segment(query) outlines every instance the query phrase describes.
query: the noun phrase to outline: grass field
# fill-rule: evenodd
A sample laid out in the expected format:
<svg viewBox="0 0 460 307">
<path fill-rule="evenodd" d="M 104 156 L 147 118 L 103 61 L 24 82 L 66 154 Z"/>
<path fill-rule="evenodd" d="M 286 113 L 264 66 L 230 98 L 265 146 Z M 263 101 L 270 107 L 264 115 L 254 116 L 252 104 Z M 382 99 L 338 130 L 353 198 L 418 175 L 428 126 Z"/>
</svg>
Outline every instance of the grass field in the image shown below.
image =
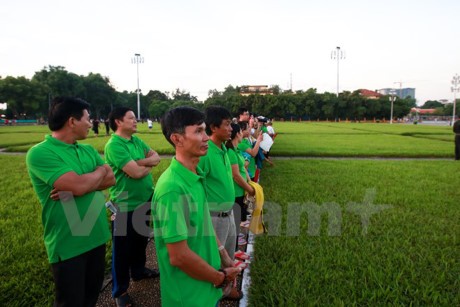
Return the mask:
<svg viewBox="0 0 460 307">
<path fill-rule="evenodd" d="M 251 267 L 250 304 L 255 306 L 352 305 L 425 305 L 460 306 L 460 213 L 459 164 L 452 160 L 439 161 L 337 160 L 275 160 L 275 167 L 265 167 L 261 176 L 266 198 L 265 215 L 270 234 L 256 238 L 255 259 Z M 0 245 L 2 249 L 0 256 L 0 289 L 2 306 L 49 306 L 53 298 L 53 286 L 42 238 L 40 206 L 32 189 L 25 166 L 25 156 L 0 155 L 0 193 Z M 304 155 L 321 156 L 334 155 L 379 156 L 393 156 L 390 147 L 398 148 L 407 142 L 427 142 L 422 146 L 405 147 L 399 152 L 400 156 L 439 157 L 450 157 L 453 150 L 452 134 L 449 127 L 434 127 L 373 124 L 275 123 L 279 134 L 272 152 L 295 151 L 289 155 Z M 0 127 L 0 148 L 14 140 L 25 150 L 33 144 L 32 136 L 48 133 L 46 129 L 6 130 Z M 161 145 L 162 136 L 159 131 L 149 132 L 141 128 L 140 137 Z M 100 137 L 87 140 L 101 150 L 107 138 Z M 154 172 L 155 180 L 169 163 L 166 159 Z M 324 214 L 318 219 L 312 218 L 323 209 L 329 209 L 336 216 Z M 306 143 L 304 149 L 291 145 L 289 140 Z M 7 141 L 5 135 L 17 135 Z M 354 154 L 346 147 L 355 148 Z"/>
<path fill-rule="evenodd" d="M 257 238 L 255 248 L 255 260 L 251 268 L 251 303 L 256 306 L 353 305 L 429 305 L 458 306 L 460 302 L 460 241 L 460 209 L 458 205 L 460 179 L 456 174 L 460 166 L 453 161 L 349 161 L 296 160 L 292 161 L 276 161 L 276 167 L 264 170 L 262 182 L 268 200 L 265 215 L 270 235 Z M 322 215 L 320 233 L 309 232 L 309 221 L 315 205 L 326 208 L 338 208 L 341 215 L 338 232 L 329 233 L 328 218 L 334 221 L 328 214 Z M 365 234 L 360 216 L 379 205 L 388 205 L 371 216 Z"/>
<path fill-rule="evenodd" d="M 364 156 L 373 157 L 453 157 L 453 134 L 450 126 L 430 126 L 394 124 L 353 123 L 281 122 L 275 122 L 275 128 L 279 135 L 271 152 L 272 156 L 327 156 L 360 157 Z M 14 151 L 25 152 L 32 146 L 43 139 L 43 135 L 48 132 L 45 126 L 18 127 L 0 127 L 0 148 L 4 148 L 8 151 Z M 152 131 L 148 131 L 146 124 L 139 124 L 139 136 L 149 144 L 161 154 L 173 154 L 172 148 L 162 135 L 159 125 L 155 123 Z M 103 133 L 97 139 L 91 131 L 88 139 L 81 142 L 92 144 L 101 154 L 108 139 Z"/>
<path fill-rule="evenodd" d="M 450 127 L 443 126 L 401 125 L 353 123 L 276 123 L 276 130 L 280 133 L 276 140 L 275 145 L 271 153 L 273 155 L 304 156 L 342 156 L 355 157 L 360 156 L 401 157 L 451 157 L 453 153 L 453 134 Z"/>
</svg>

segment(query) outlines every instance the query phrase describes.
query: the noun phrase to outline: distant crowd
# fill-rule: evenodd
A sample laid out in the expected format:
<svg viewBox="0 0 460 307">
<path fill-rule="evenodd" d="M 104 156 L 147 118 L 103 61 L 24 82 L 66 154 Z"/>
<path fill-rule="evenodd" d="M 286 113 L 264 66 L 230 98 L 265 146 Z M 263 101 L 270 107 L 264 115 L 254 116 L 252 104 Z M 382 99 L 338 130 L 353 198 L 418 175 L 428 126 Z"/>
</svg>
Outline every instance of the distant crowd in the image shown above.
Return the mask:
<svg viewBox="0 0 460 307">
<path fill-rule="evenodd" d="M 129 291 L 130 280 L 137 281 L 147 278 L 160 277 L 161 301 L 163 306 L 216 306 L 222 298 L 239 301 L 243 296 L 235 281 L 247 265 L 244 261 L 249 257 L 244 251 L 252 211 L 251 202 L 262 190 L 259 184 L 263 167 L 274 163 L 270 158 L 270 150 L 277 135 L 270 120 L 241 108 L 234 117 L 225 107 L 211 106 L 203 112 L 191 107 L 178 107 L 168 111 L 161 120 L 161 128 L 164 136 L 176 151 L 171 163 L 153 186 L 152 169 L 160 164 L 161 158 L 152 147 L 136 136 L 138 122 L 132 109 L 124 107 L 115 108 L 106 120 L 90 119 L 88 102 L 78 98 L 58 97 L 51 104 L 47 123 L 52 133 L 43 141 L 30 149 L 26 159 L 29 174 L 35 191 L 42 207 L 42 220 L 44 228 L 44 240 L 55 283 L 55 306 L 92 306 L 96 304 L 104 276 L 106 243 L 112 237 L 112 296 L 117 306 L 133 306 Z M 105 146 L 103 159 L 91 145 L 77 143 L 87 137 L 90 129 L 98 136 L 101 122 L 105 124 L 107 136 L 111 128 L 113 133 Z M 146 268 L 146 248 L 149 239 L 153 234 L 159 268 Z M 102 192 L 106 188 L 111 196 L 108 202 Z M 105 207 L 111 211 L 110 228 Z M 153 121 L 147 120 L 147 126 L 152 130 Z"/>
</svg>

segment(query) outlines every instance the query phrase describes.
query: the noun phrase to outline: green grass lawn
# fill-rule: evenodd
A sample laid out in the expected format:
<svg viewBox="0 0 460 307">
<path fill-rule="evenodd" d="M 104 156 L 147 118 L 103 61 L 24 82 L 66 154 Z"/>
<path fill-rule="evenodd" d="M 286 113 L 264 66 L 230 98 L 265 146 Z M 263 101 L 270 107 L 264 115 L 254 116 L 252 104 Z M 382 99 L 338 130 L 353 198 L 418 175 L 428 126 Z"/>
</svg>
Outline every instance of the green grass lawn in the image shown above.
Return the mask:
<svg viewBox="0 0 460 307">
<path fill-rule="evenodd" d="M 359 123 L 276 122 L 275 129 L 279 133 L 271 152 L 271 156 L 332 156 L 353 157 L 357 156 L 380 157 L 441 157 L 446 158 L 453 157 L 453 134 L 450 126 L 427 126 L 419 125 Z M 5 148 L 9 151 L 16 151 L 25 152 L 34 144 L 41 141 L 47 132 L 47 128 L 43 126 L 18 126 L 14 127 L 0 127 L 0 148 Z M 139 136 L 161 154 L 173 154 L 172 148 L 163 137 L 159 124 L 155 123 L 153 130 L 149 132 L 146 124 L 139 124 Z M 102 153 L 108 137 L 103 134 L 96 138 L 91 130 L 89 138 L 81 142 L 92 144 L 98 151 Z"/>
<path fill-rule="evenodd" d="M 460 196 L 460 180 L 457 174 L 460 165 L 452 161 L 414 161 L 300 160 L 282 161 L 278 160 L 275 167 L 263 169 L 262 180 L 266 198 L 265 218 L 270 234 L 256 238 L 255 259 L 251 267 L 250 303 L 254 306 L 357 305 L 429 305 L 458 306 L 460 302 L 460 223 L 460 210 L 458 203 Z M 314 231 L 315 220 L 308 222 L 316 205 L 325 208 L 335 208 L 342 216 L 335 220 L 326 214 L 321 217 L 319 232 Z M 373 212 L 369 209 L 381 205 L 389 206 L 370 216 L 369 223 L 365 232 L 359 214 Z M 329 233 L 329 219 L 337 222 Z"/>
<path fill-rule="evenodd" d="M 413 157 L 453 157 L 453 134 L 450 127 L 443 126 L 399 125 L 360 123 L 290 123 L 276 122 L 275 127 L 279 134 L 276 139 L 271 154 L 274 156 L 279 155 L 302 156 L 348 156 Z"/>
<path fill-rule="evenodd" d="M 460 223 L 458 162 L 450 161 L 312 160 L 275 160 L 275 167 L 264 167 L 261 180 L 266 200 L 265 211 L 269 234 L 256 238 L 255 257 L 251 269 L 250 303 L 255 306 L 351 305 L 436 305 L 451 306 L 460 305 Z M 0 155 L 0 193 L 0 244 L 2 251 L 0 255 L 0 297 L 2 305 L 23 306 L 28 305 L 49 306 L 53 299 L 53 285 L 42 237 L 41 208 L 33 191 L 25 166 L 25 156 Z M 344 156 L 452 157 L 453 137 L 450 127 L 434 127 L 415 125 L 405 125 L 338 123 L 274 123 L 278 134 L 272 155 Z M 48 134 L 46 127 L 0 127 L 0 147 L 25 151 Z M 153 132 L 140 124 L 139 136 L 160 152 L 165 153 L 173 152 L 155 124 Z M 102 151 L 108 137 L 101 136 L 84 140 Z M 330 210 L 337 215 L 334 220 L 326 214 L 317 220 L 314 213 L 321 208 Z M 154 171 L 155 181 L 170 162 L 165 159 Z M 372 205 L 388 205 L 371 215 Z M 366 217 L 365 212 L 369 217 L 367 227 L 363 228 L 361 216 Z M 107 265 L 110 266 L 110 249 L 107 255 Z"/>
<path fill-rule="evenodd" d="M 456 174 L 460 165 L 451 161 L 296 160 L 275 160 L 276 166 L 263 168 L 262 178 L 266 199 L 266 218 L 269 234 L 256 238 L 255 259 L 251 267 L 252 285 L 250 291 L 250 303 L 255 306 L 296 306 L 309 304 L 328 305 L 459 305 L 460 275 L 459 209 L 458 205 L 460 180 Z M 0 285 L 1 299 L 5 305 L 21 306 L 28 305 L 46 306 L 51 304 L 53 297 L 53 286 L 42 238 L 40 206 L 32 189 L 25 167 L 24 156 L 4 156 L 0 157 L 2 176 L 0 180 L 0 244 L 2 248 L 0 259 L 0 273 L 2 277 Z M 335 221 L 332 233 L 328 233 L 328 215 L 323 215 L 317 234 L 307 220 L 313 205 L 338 208 L 342 218 Z M 365 198 L 368 204 L 390 206 L 370 216 L 367 232 L 363 232 L 362 223 L 358 211 Z M 164 160 L 154 174 L 155 180 L 170 161 Z"/>
<path fill-rule="evenodd" d="M 0 182 L 0 192 L 2 196 L 0 200 L 0 244 L 1 248 L 0 259 L 0 274 L 1 278 L 0 287 L 0 300 L 4 306 L 30 306 L 34 305 L 47 306 L 52 304 L 53 288 L 52 278 L 48 264 L 42 236 L 43 230 L 41 219 L 41 208 L 36 197 L 27 174 L 25 164 L 25 156 L 0 156 L 1 173 Z"/>
</svg>

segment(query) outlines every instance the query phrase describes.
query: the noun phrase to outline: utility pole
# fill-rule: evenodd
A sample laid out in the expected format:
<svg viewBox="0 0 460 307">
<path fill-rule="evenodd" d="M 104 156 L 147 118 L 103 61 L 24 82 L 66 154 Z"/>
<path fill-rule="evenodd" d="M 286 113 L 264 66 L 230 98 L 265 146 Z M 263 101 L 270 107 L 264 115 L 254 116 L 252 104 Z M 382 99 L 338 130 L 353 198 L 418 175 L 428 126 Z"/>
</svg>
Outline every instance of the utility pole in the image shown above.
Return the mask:
<svg viewBox="0 0 460 307">
<path fill-rule="evenodd" d="M 451 125 L 453 125 L 455 120 L 456 106 L 456 91 L 457 93 L 460 89 L 460 75 L 459 77 L 456 73 L 452 80 L 452 85 L 451 90 L 454 94 L 453 111 L 452 120 Z"/>
<path fill-rule="evenodd" d="M 343 52 L 339 46 L 335 48 L 337 49 L 331 52 L 331 59 L 336 59 L 337 61 L 337 97 L 339 97 L 339 62 L 341 59 L 345 59 L 345 55 L 344 50 Z"/>
<path fill-rule="evenodd" d="M 290 90 L 292 94 L 292 73 L 290 73 Z"/>
<path fill-rule="evenodd" d="M 390 124 L 393 124 L 393 106 L 394 102 L 396 99 L 395 93 L 392 90 L 390 93 L 389 99 L 391 103 L 390 120 Z"/>
<path fill-rule="evenodd" d="M 137 119 L 140 120 L 140 98 L 139 79 L 139 64 L 144 62 L 144 58 L 140 56 L 140 54 L 139 53 L 135 53 L 134 58 L 131 59 L 132 64 L 136 64 L 137 66 L 137 106 L 138 110 L 137 115 Z"/>
</svg>

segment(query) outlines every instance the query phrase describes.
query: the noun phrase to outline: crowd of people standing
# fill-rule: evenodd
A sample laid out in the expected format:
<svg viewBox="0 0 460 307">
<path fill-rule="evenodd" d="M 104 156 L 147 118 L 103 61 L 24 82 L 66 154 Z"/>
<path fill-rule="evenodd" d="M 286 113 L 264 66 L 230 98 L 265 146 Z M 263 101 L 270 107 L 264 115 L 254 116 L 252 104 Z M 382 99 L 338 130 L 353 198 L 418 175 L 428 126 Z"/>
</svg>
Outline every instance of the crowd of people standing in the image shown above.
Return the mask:
<svg viewBox="0 0 460 307">
<path fill-rule="evenodd" d="M 222 297 L 238 301 L 242 296 L 234 281 L 245 265 L 235 265 L 235 252 L 247 243 L 244 237 L 239 235 L 248 225 L 248 209 L 244 199 L 246 195 L 252 196 L 256 193 L 251 183 L 259 181 L 263 159 L 267 160 L 269 150 L 261 145 L 269 134 L 266 118 L 252 116 L 247 109 L 240 109 L 235 120 L 227 109 L 219 106 L 208 107 L 204 113 L 191 107 L 178 107 L 167 112 L 161 122 L 161 129 L 167 141 L 174 147 L 175 153 L 170 165 L 163 173 L 154 188 L 151 170 L 162 161 L 157 152 L 137 136 L 137 121 L 133 110 L 123 107 L 114 109 L 104 122 L 114 131 L 105 147 L 105 162 L 92 146 L 76 142 L 87 137 L 90 127 L 97 135 L 99 120 L 89 120 L 89 103 L 77 98 L 60 97 L 53 101 L 49 114 L 50 135 L 28 152 L 26 162 L 33 186 L 41 203 L 45 245 L 52 269 L 55 286 L 55 306 L 95 306 L 102 283 L 105 265 L 105 248 L 112 229 L 112 295 L 117 306 L 133 306 L 128 292 L 130 280 L 160 277 L 162 306 L 215 306 Z M 152 223 L 159 270 L 146 268 L 146 248 Z M 110 206 L 112 214 L 109 228 L 105 205 Z M 110 200 L 107 204 L 102 192 L 109 188 Z"/>
</svg>

